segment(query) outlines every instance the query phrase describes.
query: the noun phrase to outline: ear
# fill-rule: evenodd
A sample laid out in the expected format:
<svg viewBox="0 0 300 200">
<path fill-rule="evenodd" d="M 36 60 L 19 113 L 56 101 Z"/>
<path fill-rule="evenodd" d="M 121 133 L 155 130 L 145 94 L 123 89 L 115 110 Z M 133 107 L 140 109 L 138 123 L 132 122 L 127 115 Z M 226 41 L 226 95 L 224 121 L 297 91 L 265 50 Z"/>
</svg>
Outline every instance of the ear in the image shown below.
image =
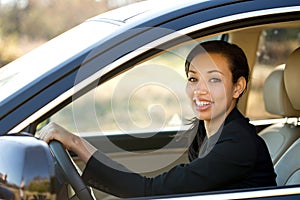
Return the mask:
<svg viewBox="0 0 300 200">
<path fill-rule="evenodd" d="M 246 81 L 244 77 L 240 77 L 235 84 L 233 94 L 233 98 L 237 98 L 235 99 L 239 98 L 241 94 L 242 94 L 246 87 Z"/>
</svg>

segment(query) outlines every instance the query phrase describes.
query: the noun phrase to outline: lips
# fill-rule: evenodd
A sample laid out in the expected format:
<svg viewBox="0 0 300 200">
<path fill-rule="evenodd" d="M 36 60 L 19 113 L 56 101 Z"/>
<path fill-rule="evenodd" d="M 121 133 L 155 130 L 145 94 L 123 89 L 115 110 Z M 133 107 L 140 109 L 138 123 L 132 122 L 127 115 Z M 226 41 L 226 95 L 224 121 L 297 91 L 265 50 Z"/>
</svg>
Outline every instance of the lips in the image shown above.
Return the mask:
<svg viewBox="0 0 300 200">
<path fill-rule="evenodd" d="M 196 106 L 206 106 L 211 104 L 211 102 L 199 101 L 196 100 L 194 101 Z"/>
<path fill-rule="evenodd" d="M 198 99 L 194 97 L 193 99 L 194 103 L 197 108 L 197 109 L 202 110 L 208 109 L 213 103 L 213 101 L 211 101 L 203 99 Z"/>
</svg>

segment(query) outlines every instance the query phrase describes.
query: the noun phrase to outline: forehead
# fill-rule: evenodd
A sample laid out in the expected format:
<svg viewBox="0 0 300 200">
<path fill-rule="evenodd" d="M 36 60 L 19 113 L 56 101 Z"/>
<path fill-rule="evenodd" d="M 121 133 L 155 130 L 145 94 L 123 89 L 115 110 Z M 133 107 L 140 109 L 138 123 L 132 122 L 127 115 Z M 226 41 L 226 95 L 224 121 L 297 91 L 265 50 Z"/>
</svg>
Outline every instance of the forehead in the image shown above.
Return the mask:
<svg viewBox="0 0 300 200">
<path fill-rule="evenodd" d="M 203 73 L 204 72 L 213 70 L 217 70 L 225 74 L 231 73 L 228 60 L 227 59 L 224 55 L 217 53 L 201 53 L 197 55 L 192 59 L 189 71 L 194 71 Z"/>
</svg>

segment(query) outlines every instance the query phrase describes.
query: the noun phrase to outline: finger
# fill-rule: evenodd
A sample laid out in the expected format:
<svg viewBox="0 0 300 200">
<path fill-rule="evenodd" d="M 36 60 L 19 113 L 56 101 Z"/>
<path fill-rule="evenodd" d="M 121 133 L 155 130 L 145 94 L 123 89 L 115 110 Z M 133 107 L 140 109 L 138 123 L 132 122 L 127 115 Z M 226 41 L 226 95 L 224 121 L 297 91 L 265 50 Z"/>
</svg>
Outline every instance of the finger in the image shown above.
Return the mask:
<svg viewBox="0 0 300 200">
<path fill-rule="evenodd" d="M 43 128 L 40 132 L 40 134 L 39 138 L 43 140 L 48 143 L 55 138 L 54 137 L 54 136 L 56 132 L 54 125 L 54 124 L 51 123 L 49 124 Z"/>
</svg>

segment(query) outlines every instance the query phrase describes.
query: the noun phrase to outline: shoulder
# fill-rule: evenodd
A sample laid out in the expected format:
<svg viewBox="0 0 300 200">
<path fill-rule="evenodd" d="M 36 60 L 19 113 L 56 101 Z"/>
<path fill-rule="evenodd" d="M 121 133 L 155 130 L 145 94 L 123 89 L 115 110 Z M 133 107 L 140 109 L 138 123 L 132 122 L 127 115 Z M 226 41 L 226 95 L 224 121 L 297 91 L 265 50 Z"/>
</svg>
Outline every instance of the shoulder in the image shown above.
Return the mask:
<svg viewBox="0 0 300 200">
<path fill-rule="evenodd" d="M 245 138 L 256 138 L 257 136 L 255 126 L 250 123 L 249 119 L 245 117 L 239 112 L 237 108 L 236 108 L 232 110 L 232 111 L 227 117 L 224 124 L 222 132 L 222 135 L 228 137 L 232 138 L 245 140 Z"/>
<path fill-rule="evenodd" d="M 251 125 L 245 124 L 246 126 L 240 125 L 245 121 L 235 120 L 235 121 L 224 126 L 219 139 L 217 142 L 213 152 L 220 157 L 225 158 L 234 162 L 238 162 L 243 163 L 248 162 L 253 164 L 257 158 L 257 154 L 259 150 L 257 148 L 258 141 L 251 127 Z"/>
<path fill-rule="evenodd" d="M 234 155 L 236 154 L 240 156 L 251 156 L 255 155 L 258 150 L 257 146 L 261 143 L 260 139 L 256 132 L 255 126 L 250 123 L 248 119 L 243 116 L 240 112 L 234 110 L 234 113 L 231 113 L 229 117 L 224 124 L 220 131 L 221 131 L 220 137 L 218 141 L 219 147 L 221 151 L 225 151 L 230 152 Z"/>
</svg>

